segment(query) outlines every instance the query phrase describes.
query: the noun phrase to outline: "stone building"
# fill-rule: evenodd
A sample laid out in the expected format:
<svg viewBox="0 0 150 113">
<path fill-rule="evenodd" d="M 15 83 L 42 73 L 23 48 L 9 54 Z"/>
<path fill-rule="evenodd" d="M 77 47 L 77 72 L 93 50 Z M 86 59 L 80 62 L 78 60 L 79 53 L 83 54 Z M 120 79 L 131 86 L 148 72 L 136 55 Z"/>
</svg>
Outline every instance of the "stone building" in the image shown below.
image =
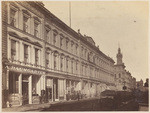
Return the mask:
<svg viewBox="0 0 150 113">
<path fill-rule="evenodd" d="M 144 86 L 142 78 L 141 80 L 136 82 L 136 89 L 140 90 L 141 91 L 145 90 L 144 89 Z"/>
<path fill-rule="evenodd" d="M 124 64 L 122 60 L 123 56 L 121 52 L 120 46 L 118 49 L 118 52 L 116 56 L 117 58 L 117 64 L 113 67 L 115 67 L 115 77 L 116 89 L 120 91 L 124 90 L 129 91 L 133 91 L 131 90 L 135 89 L 136 85 L 136 79 L 133 77 L 132 77 L 130 72 L 125 69 L 126 66 Z M 124 85 L 125 87 L 127 88 L 123 89 Z"/>
<path fill-rule="evenodd" d="M 69 27 L 45 8 L 42 2 L 33 2 L 23 1 L 9 2 L 3 1 L 2 4 L 2 69 L 3 67 L 2 76 L 2 88 L 3 106 L 5 107 L 7 102 L 13 106 L 16 106 L 24 104 L 32 104 L 43 102 L 50 102 L 55 101 L 66 100 L 66 94 L 73 94 L 78 91 L 87 98 L 95 97 L 99 95 L 101 91 L 108 89 L 115 89 L 114 70 L 114 60 L 107 56 L 95 46 L 95 43 L 91 37 L 81 35 L 81 34 L 78 30 L 78 33 Z M 122 68 L 125 66 L 118 62 Z"/>
</svg>

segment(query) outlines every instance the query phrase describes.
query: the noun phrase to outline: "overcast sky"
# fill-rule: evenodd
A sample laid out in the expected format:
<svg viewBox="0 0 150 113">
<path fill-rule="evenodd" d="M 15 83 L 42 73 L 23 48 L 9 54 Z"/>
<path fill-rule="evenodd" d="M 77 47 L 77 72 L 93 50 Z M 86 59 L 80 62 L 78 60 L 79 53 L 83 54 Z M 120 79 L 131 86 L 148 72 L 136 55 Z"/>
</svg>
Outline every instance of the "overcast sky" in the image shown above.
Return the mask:
<svg viewBox="0 0 150 113">
<path fill-rule="evenodd" d="M 82 35 L 86 34 L 87 36 L 91 36 L 96 43 L 96 46 L 99 45 L 100 50 L 107 55 L 108 55 L 113 58 L 116 63 L 116 56 L 118 48 L 118 42 L 120 45 L 121 51 L 123 54 L 123 61 L 126 67 L 126 70 L 130 71 L 133 77 L 134 77 L 138 80 L 142 79 L 145 81 L 146 78 L 148 78 L 148 15 L 148 2 L 136 1 L 97 1 L 93 2 L 89 1 L 75 2 L 71 1 L 71 28 L 75 30 L 76 32 L 79 28 Z M 62 2 L 54 1 L 43 1 L 43 2 L 48 10 L 68 25 L 69 25 L 69 2 L 67 1 L 60 1 Z"/>
</svg>

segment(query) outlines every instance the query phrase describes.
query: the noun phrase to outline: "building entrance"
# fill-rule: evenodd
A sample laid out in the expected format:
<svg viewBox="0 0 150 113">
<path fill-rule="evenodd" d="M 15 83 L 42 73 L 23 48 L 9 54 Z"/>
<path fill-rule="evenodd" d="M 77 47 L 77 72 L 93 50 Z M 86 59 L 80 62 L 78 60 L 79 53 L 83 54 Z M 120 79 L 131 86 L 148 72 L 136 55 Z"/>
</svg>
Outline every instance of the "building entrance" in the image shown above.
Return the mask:
<svg viewBox="0 0 150 113">
<path fill-rule="evenodd" d="M 53 101 L 58 101 L 58 79 L 54 78 L 53 81 Z"/>
<path fill-rule="evenodd" d="M 26 104 L 30 103 L 29 102 L 29 97 L 28 93 L 29 89 L 29 81 L 28 80 L 29 76 L 23 75 L 22 80 L 22 101 L 23 105 Z"/>
<path fill-rule="evenodd" d="M 28 89 L 28 82 L 22 82 L 22 91 L 23 101 L 23 105 L 26 104 L 30 103 L 29 102 Z"/>
</svg>

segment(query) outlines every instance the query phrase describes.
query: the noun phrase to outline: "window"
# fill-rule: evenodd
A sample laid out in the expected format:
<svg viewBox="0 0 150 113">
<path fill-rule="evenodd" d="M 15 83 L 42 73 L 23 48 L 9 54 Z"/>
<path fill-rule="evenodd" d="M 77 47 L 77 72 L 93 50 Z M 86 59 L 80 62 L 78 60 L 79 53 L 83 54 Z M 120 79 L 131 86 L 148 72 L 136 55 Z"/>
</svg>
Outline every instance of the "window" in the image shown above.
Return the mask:
<svg viewBox="0 0 150 113">
<path fill-rule="evenodd" d="M 10 25 L 14 27 L 16 27 L 16 13 L 17 11 L 11 8 L 10 11 Z"/>
<path fill-rule="evenodd" d="M 83 76 L 83 63 L 81 66 L 81 73 Z"/>
<path fill-rule="evenodd" d="M 66 66 L 68 72 L 68 59 L 66 59 Z"/>
<path fill-rule="evenodd" d="M 54 70 L 58 69 L 57 68 L 57 64 L 56 60 L 57 56 L 55 54 L 54 56 Z"/>
<path fill-rule="evenodd" d="M 76 43 L 76 55 L 78 50 L 78 45 Z"/>
<path fill-rule="evenodd" d="M 39 63 L 39 54 L 38 53 L 39 49 L 35 48 L 35 65 L 38 65 Z"/>
<path fill-rule="evenodd" d="M 48 69 L 49 65 L 49 53 L 46 53 L 46 66 Z"/>
<path fill-rule="evenodd" d="M 74 43 L 75 42 L 71 41 L 71 52 L 73 52 L 73 47 Z"/>
<path fill-rule="evenodd" d="M 73 59 L 71 62 L 71 71 L 73 74 Z"/>
<path fill-rule="evenodd" d="M 78 69 L 78 63 L 76 61 L 76 72 Z"/>
<path fill-rule="evenodd" d="M 69 43 L 68 39 L 66 39 L 66 48 L 68 51 L 68 43 Z"/>
<path fill-rule="evenodd" d="M 35 20 L 34 25 L 34 36 L 37 37 L 38 37 L 38 27 L 39 25 Z"/>
<path fill-rule="evenodd" d="M 85 66 L 85 77 L 86 75 L 86 70 L 87 66 Z"/>
<path fill-rule="evenodd" d="M 86 58 L 87 50 L 85 48 L 85 60 Z"/>
<path fill-rule="evenodd" d="M 50 41 L 49 38 L 49 30 L 47 28 L 45 31 L 46 37 L 46 41 L 49 42 Z"/>
<path fill-rule="evenodd" d="M 56 33 L 53 33 L 53 44 L 56 45 L 56 35 L 57 37 Z"/>
<path fill-rule="evenodd" d="M 24 62 L 27 63 L 28 61 L 28 45 L 24 45 Z"/>
<path fill-rule="evenodd" d="M 81 55 L 83 58 L 83 46 L 81 49 Z"/>
<path fill-rule="evenodd" d="M 61 57 L 61 62 L 60 60 L 61 65 L 60 63 L 61 67 L 61 72 L 63 69 L 63 57 Z"/>
<path fill-rule="evenodd" d="M 15 40 L 11 40 L 11 59 L 14 60 L 16 59 L 16 41 Z"/>
<path fill-rule="evenodd" d="M 23 31 L 28 32 L 28 17 L 24 15 L 23 18 Z"/>
<path fill-rule="evenodd" d="M 61 35 L 60 40 L 60 48 L 62 48 L 62 44 L 63 38 Z"/>
<path fill-rule="evenodd" d="M 119 72 L 119 78 L 121 78 L 121 74 Z"/>
</svg>

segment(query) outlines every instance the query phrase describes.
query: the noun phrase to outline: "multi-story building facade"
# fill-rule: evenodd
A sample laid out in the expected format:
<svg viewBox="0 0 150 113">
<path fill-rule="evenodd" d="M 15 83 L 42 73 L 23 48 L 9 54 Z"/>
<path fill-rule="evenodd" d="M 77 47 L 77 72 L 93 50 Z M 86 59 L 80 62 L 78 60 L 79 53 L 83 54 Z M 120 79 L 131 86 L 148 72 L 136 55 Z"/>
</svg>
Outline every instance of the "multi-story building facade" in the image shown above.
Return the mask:
<svg viewBox="0 0 150 113">
<path fill-rule="evenodd" d="M 136 83 L 136 79 L 133 77 L 132 77 L 130 72 L 128 71 L 126 71 L 124 63 L 122 61 L 123 55 L 122 55 L 120 47 L 118 48 L 118 52 L 116 56 L 117 58 L 117 64 L 115 66 L 115 77 L 116 89 L 120 91 L 124 90 L 129 91 L 133 91 L 131 90 L 135 89 Z"/>
<path fill-rule="evenodd" d="M 3 70 L 2 75 L 3 104 L 9 103 L 14 106 L 17 105 L 39 103 L 41 97 L 45 97 L 43 102 L 49 102 L 62 100 L 66 100 L 66 94 L 71 93 L 78 91 L 85 95 L 88 98 L 97 96 L 103 91 L 107 89 L 115 89 L 114 70 L 114 60 L 107 56 L 96 47 L 95 43 L 91 37 L 81 35 L 78 30 L 78 33 L 73 30 L 65 24 L 44 7 L 44 5 L 40 2 L 16 1 L 18 2 L 2 2 L 2 65 Z"/>
</svg>

